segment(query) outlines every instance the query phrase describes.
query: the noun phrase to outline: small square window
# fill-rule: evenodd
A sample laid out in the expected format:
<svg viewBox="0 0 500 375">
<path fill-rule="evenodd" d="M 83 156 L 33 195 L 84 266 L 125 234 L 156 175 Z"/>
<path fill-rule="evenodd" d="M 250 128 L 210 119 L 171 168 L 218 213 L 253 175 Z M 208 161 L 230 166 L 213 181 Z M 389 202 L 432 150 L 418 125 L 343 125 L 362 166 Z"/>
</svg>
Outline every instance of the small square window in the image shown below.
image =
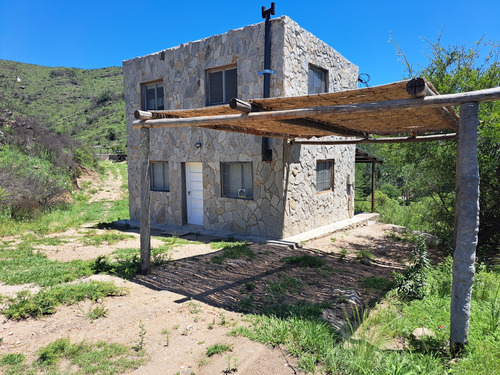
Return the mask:
<svg viewBox="0 0 500 375">
<path fill-rule="evenodd" d="M 328 91 L 327 87 L 327 79 L 328 73 L 326 70 L 311 66 L 310 65 L 308 76 L 308 94 L 324 93 Z"/>
<path fill-rule="evenodd" d="M 225 197 L 247 199 L 252 199 L 253 195 L 252 162 L 227 162 L 225 163 L 221 163 L 222 189 L 222 196 Z"/>
<path fill-rule="evenodd" d="M 141 103 L 142 110 L 164 110 L 164 98 L 163 83 L 159 82 L 161 83 L 156 83 L 144 85 L 143 84 L 141 88 L 142 104 Z"/>
<path fill-rule="evenodd" d="M 208 97 L 208 104 L 212 105 L 228 103 L 233 98 L 237 97 L 237 68 L 226 69 L 207 72 L 207 79 L 208 83 L 207 87 L 208 91 L 207 95 Z"/>
<path fill-rule="evenodd" d="M 317 161 L 316 172 L 316 192 L 333 191 L 334 175 L 334 160 L 323 160 Z"/>
<path fill-rule="evenodd" d="M 168 162 L 151 162 L 151 191 L 161 191 L 166 192 L 170 191 L 169 186 L 169 175 Z"/>
</svg>

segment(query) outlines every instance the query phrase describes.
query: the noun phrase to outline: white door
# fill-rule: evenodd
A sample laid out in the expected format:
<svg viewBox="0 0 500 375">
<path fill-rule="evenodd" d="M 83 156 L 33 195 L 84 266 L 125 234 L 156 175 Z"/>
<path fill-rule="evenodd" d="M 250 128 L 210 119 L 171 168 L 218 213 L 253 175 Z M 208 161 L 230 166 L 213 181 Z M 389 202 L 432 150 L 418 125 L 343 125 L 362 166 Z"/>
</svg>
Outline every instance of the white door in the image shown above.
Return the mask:
<svg viewBox="0 0 500 375">
<path fill-rule="evenodd" d="M 188 224 L 203 225 L 203 190 L 202 167 L 202 163 L 186 163 L 186 190 L 187 198 L 186 196 L 187 208 L 187 218 Z"/>
</svg>

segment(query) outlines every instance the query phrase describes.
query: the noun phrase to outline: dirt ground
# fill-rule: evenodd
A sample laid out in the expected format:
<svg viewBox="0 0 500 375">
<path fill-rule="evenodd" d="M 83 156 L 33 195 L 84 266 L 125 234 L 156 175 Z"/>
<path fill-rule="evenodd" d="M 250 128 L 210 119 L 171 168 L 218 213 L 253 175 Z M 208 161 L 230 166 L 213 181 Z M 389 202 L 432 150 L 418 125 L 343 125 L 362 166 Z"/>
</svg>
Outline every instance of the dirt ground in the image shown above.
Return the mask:
<svg viewBox="0 0 500 375">
<path fill-rule="evenodd" d="M 370 225 L 336 233 L 306 243 L 300 249 L 251 243 L 250 247 L 257 257 L 252 260 L 227 260 L 222 264 L 214 264 L 209 259 L 221 251 L 210 248 L 211 238 L 192 237 L 200 243 L 177 246 L 171 253 L 172 261 L 163 267 L 154 268 L 151 275 L 128 280 L 106 275 L 93 275 L 90 280 L 111 280 L 129 290 L 126 295 L 97 301 L 109 311 L 107 316 L 91 322 L 85 315 L 95 304 L 88 301 L 75 305 L 59 307 L 55 314 L 38 319 L 14 321 L 1 316 L 0 353 L 25 353 L 31 361 L 38 349 L 60 338 L 69 337 L 72 342 L 103 340 L 131 345 L 139 343 L 141 326 L 144 330 L 144 343 L 149 361 L 132 374 L 221 374 L 228 366 L 228 361 L 237 361 L 238 374 L 259 375 L 301 374 L 295 359 L 288 356 L 284 348 L 270 348 L 241 337 L 230 337 L 226 335 L 234 326 L 246 324 L 243 312 L 259 312 L 269 301 L 289 303 L 306 302 L 335 302 L 339 312 L 345 307 L 345 295 L 355 291 L 362 303 L 370 303 L 380 298 L 380 292 L 364 287 L 362 282 L 369 276 L 391 278 L 392 271 L 403 269 L 411 246 L 386 235 L 397 228 L 391 225 L 372 223 Z M 100 255 L 107 255 L 119 248 L 139 248 L 139 235 L 135 232 L 126 232 L 134 237 L 111 245 L 85 246 L 77 239 L 89 231 L 101 232 L 90 223 L 57 235 L 69 241 L 57 246 L 38 247 L 51 259 L 65 261 L 76 259 L 93 259 Z M 306 253 L 324 258 L 327 264 L 321 270 L 294 266 L 280 261 L 284 257 Z M 98 199 L 110 200 L 109 192 L 116 191 L 123 182 L 110 176 L 109 181 L 98 182 L 89 175 L 89 182 L 101 184 Z M 293 278 L 299 285 L 296 292 L 277 297 L 268 287 Z M 206 357 L 206 348 L 217 343 L 232 344 L 232 352 Z M 0 295 L 12 295 L 24 288 L 36 289 L 29 285 L 19 286 L 0 285 Z M 358 253 L 362 250 L 371 252 L 375 258 L 360 261 Z M 152 247 L 160 245 L 161 241 L 154 238 Z"/>
</svg>

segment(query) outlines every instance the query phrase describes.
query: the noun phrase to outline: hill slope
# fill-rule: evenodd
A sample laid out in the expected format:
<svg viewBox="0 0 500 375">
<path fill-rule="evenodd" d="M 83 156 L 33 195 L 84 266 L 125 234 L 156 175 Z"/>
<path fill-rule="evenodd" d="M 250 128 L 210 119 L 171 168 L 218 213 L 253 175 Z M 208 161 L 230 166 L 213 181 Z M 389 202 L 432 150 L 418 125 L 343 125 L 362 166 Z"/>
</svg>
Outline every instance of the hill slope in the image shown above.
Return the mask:
<svg viewBox="0 0 500 375">
<path fill-rule="evenodd" d="M 72 68 L 52 68 L 4 60 L 0 60 L 0 102 L 2 107 L 14 113 L 30 117 L 37 117 L 51 129 L 59 133 L 67 133 L 89 145 L 101 147 L 106 151 L 119 150 L 125 151 L 126 139 L 125 113 L 124 108 L 122 67 L 116 67 L 88 70 Z"/>
</svg>

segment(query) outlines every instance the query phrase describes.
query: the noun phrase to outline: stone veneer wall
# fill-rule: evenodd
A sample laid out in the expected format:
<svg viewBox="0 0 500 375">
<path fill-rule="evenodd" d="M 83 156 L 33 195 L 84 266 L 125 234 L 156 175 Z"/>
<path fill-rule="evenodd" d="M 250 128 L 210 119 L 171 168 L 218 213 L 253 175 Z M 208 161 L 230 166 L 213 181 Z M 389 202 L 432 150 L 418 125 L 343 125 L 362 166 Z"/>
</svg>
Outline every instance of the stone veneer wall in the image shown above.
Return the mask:
<svg viewBox="0 0 500 375">
<path fill-rule="evenodd" d="M 347 177 L 350 173 L 354 184 L 355 166 L 355 146 L 351 145 L 341 146 L 326 146 L 292 145 L 285 145 L 284 158 L 286 167 L 284 184 L 286 193 L 286 201 L 283 237 L 296 234 L 352 216 L 354 211 L 354 185 L 347 186 Z M 333 92 L 357 88 L 358 67 L 350 62 L 331 47 L 300 27 L 288 17 L 285 21 L 285 38 L 284 45 L 285 75 L 284 90 L 286 96 L 307 95 L 309 65 L 322 68 L 328 71 L 328 92 Z M 333 191 L 316 193 L 316 164 L 317 160 L 334 160 L 334 186 Z M 325 139 L 334 139 L 340 137 L 326 137 Z"/>
<path fill-rule="evenodd" d="M 182 162 L 203 162 L 204 214 L 203 224 L 206 229 L 233 231 L 277 238 L 281 237 L 283 229 L 283 183 L 282 140 L 272 140 L 273 162 L 261 162 L 261 138 L 249 135 L 192 128 L 151 129 L 151 161 L 169 161 L 170 192 L 151 192 L 151 211 L 152 221 L 183 225 Z M 207 69 L 236 65 L 238 74 L 238 97 L 242 99 L 261 98 L 263 90 L 263 76 L 258 74 L 263 68 L 264 44 L 264 24 L 260 23 L 194 42 L 142 57 L 123 61 L 128 140 L 129 191 L 130 213 L 132 219 L 140 219 L 140 176 L 138 156 L 139 132 L 132 128 L 133 112 L 140 107 L 140 91 L 142 83 L 164 81 L 165 109 L 197 108 L 207 105 L 205 79 Z M 253 200 L 247 200 L 221 197 L 220 161 L 251 161 L 253 169 Z M 283 65 L 284 17 L 272 20 L 272 64 L 276 72 L 271 81 L 271 96 L 283 96 Z M 193 146 L 198 140 L 203 144 L 198 150 Z"/>
</svg>

